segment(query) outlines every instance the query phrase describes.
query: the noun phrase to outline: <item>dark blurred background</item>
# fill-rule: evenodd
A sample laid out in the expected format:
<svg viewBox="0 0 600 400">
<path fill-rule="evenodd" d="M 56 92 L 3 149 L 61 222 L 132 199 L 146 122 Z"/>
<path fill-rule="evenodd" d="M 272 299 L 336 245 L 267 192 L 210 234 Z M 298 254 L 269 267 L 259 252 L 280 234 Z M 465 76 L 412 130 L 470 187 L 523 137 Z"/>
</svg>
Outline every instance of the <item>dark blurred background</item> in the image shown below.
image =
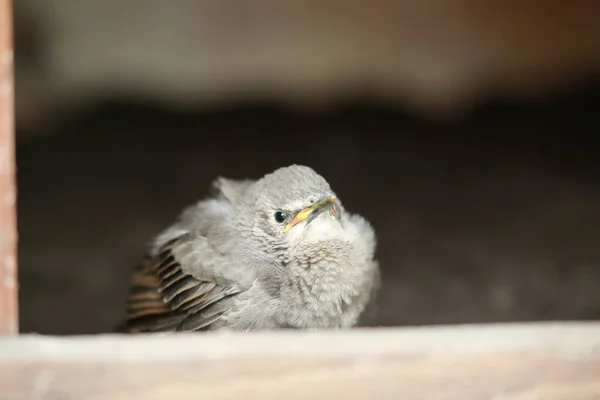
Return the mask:
<svg viewBox="0 0 600 400">
<path fill-rule="evenodd" d="M 600 3 L 594 0 L 548 1 L 413 0 L 385 1 L 288 0 L 266 1 L 156 0 L 15 0 L 16 85 L 20 307 L 21 331 L 54 334 L 110 332 L 122 316 L 129 274 L 153 235 L 173 221 L 182 208 L 206 195 L 212 179 L 219 175 L 235 178 L 256 178 L 281 166 L 296 163 L 310 165 L 327 178 L 349 209 L 370 219 L 379 235 L 378 252 L 385 281 L 372 325 L 398 325 L 600 318 L 600 138 Z"/>
</svg>

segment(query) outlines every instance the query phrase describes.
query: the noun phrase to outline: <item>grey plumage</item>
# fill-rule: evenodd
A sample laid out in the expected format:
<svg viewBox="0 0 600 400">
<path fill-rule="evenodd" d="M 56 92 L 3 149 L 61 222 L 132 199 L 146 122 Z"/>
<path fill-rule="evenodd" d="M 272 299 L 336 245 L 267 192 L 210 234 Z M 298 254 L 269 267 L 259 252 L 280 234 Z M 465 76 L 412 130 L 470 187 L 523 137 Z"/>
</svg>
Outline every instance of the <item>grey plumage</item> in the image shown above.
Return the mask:
<svg viewBox="0 0 600 400">
<path fill-rule="evenodd" d="M 373 229 L 363 217 L 346 211 L 325 179 L 308 167 L 293 165 L 275 171 L 256 181 L 218 178 L 213 182 L 213 195 L 184 210 L 179 219 L 156 237 L 147 256 L 134 271 L 124 330 L 130 332 L 175 331 L 193 331 L 223 329 L 242 331 L 291 328 L 296 329 L 347 328 L 355 325 L 379 286 L 379 267 L 374 257 L 376 240 Z"/>
</svg>

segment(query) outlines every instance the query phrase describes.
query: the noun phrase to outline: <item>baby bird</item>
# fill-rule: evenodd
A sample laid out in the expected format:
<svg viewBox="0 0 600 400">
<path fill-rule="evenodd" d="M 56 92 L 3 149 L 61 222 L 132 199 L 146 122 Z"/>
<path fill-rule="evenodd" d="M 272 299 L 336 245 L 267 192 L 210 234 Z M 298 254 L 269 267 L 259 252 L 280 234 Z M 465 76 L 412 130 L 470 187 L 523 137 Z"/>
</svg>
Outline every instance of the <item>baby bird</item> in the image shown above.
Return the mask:
<svg viewBox="0 0 600 400">
<path fill-rule="evenodd" d="M 326 180 L 309 167 L 293 165 L 275 171 L 258 180 L 234 180 L 218 177 L 213 183 L 213 195 L 185 209 L 178 220 L 155 238 L 146 257 L 133 272 L 125 322 L 120 329 L 125 332 L 207 331 L 214 330 L 249 331 L 288 329 L 341 329 L 353 327 L 380 286 L 379 265 L 375 258 L 376 237 L 371 225 L 361 216 L 346 211 Z"/>
</svg>

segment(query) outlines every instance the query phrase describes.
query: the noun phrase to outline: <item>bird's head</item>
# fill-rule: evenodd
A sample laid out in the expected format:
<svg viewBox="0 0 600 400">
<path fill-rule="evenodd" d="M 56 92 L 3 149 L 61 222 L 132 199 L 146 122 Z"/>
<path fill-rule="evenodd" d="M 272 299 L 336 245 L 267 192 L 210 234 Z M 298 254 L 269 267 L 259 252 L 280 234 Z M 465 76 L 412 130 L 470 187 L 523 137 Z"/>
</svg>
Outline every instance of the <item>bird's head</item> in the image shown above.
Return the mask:
<svg viewBox="0 0 600 400">
<path fill-rule="evenodd" d="M 300 244 L 330 239 L 340 235 L 342 231 L 341 221 L 343 209 L 341 203 L 324 178 L 308 167 L 296 165 L 292 165 L 272 172 L 256 182 L 248 193 L 251 207 L 247 208 L 246 212 L 251 213 L 246 217 L 251 217 L 251 228 L 255 236 L 260 239 L 263 245 L 270 247 L 269 251 L 283 251 L 295 248 Z"/>
</svg>

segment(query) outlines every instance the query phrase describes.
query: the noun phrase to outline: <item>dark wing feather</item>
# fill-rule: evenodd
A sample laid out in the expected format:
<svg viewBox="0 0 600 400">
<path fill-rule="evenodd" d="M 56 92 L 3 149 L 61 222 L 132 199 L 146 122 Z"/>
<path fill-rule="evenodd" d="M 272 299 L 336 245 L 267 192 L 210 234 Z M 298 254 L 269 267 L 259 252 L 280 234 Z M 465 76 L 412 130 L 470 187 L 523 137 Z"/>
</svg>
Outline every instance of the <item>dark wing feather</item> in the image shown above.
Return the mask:
<svg viewBox="0 0 600 400">
<path fill-rule="evenodd" d="M 148 332 L 185 331 L 189 332 L 214 329 L 215 324 L 232 305 L 233 296 L 239 292 L 235 288 L 219 286 L 214 282 L 197 279 L 183 272 L 180 265 L 172 251 L 173 247 L 180 243 L 181 237 L 162 245 L 156 257 L 147 256 L 135 269 L 132 276 L 131 288 L 127 303 L 127 310 L 125 323 L 118 329 L 124 332 Z"/>
</svg>

